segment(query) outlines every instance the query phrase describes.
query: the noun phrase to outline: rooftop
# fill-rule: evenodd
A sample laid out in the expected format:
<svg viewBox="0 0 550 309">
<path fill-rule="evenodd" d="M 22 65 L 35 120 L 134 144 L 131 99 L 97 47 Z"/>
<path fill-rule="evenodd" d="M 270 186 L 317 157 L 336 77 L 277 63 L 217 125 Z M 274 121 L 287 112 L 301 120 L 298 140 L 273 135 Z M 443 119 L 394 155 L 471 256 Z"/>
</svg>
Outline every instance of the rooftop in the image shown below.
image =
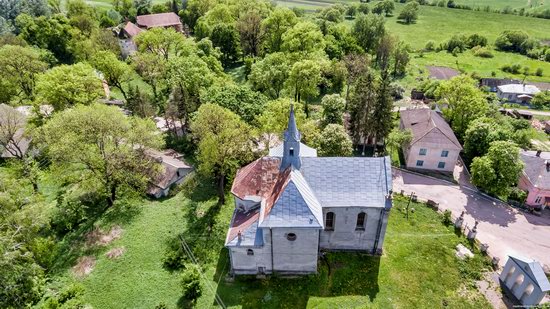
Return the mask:
<svg viewBox="0 0 550 309">
<path fill-rule="evenodd" d="M 141 15 L 136 17 L 136 22 L 138 26 L 147 28 L 147 29 L 155 27 L 165 27 L 169 26 L 182 25 L 178 15 L 172 12 L 167 13 L 161 13 L 157 14 Z"/>
<path fill-rule="evenodd" d="M 550 162 L 550 152 L 541 152 L 539 156 L 537 156 L 537 151 L 521 151 L 520 156 L 525 166 L 524 165 L 523 173 L 529 180 L 533 185 L 539 188 L 545 188 L 550 189 L 550 167 L 546 164 Z"/>
<path fill-rule="evenodd" d="M 401 121 L 405 129 L 411 129 L 413 137 L 411 142 L 411 146 L 429 135 L 433 142 L 442 143 L 448 142 L 458 150 L 462 150 L 462 146 L 456 137 L 453 131 L 449 125 L 440 114 L 435 111 L 425 108 L 419 109 L 411 109 L 400 111 Z"/>
<path fill-rule="evenodd" d="M 527 276 L 544 292 L 550 291 L 550 283 L 544 272 L 544 271 L 540 263 L 534 260 L 530 259 L 523 258 L 515 256 L 509 256 L 509 257 L 524 273 Z"/>
<path fill-rule="evenodd" d="M 539 92 L 540 92 L 539 88 L 533 85 L 517 84 L 507 84 L 509 85 L 504 85 L 498 86 L 498 88 L 501 92 L 506 93 L 511 93 L 522 94 L 533 95 Z"/>
</svg>

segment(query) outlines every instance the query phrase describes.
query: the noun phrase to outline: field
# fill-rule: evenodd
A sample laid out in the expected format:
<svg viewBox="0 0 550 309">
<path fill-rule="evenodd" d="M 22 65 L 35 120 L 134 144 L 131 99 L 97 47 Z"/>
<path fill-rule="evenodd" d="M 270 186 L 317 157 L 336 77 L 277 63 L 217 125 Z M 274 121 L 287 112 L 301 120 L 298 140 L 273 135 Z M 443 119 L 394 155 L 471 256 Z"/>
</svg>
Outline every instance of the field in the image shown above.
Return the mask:
<svg viewBox="0 0 550 309">
<path fill-rule="evenodd" d="M 537 10 L 546 9 L 550 8 L 550 1 L 546 0 L 455 0 L 455 3 L 469 6 L 473 8 L 478 7 L 483 8 L 488 6 L 492 9 L 502 9 L 508 7 L 512 9 L 519 9 L 523 8 L 527 10 Z"/>
<path fill-rule="evenodd" d="M 464 238 L 456 235 L 452 228 L 443 225 L 439 214 L 421 204 L 413 203 L 414 212 L 407 221 L 403 212 L 406 202 L 402 197 L 396 199 L 390 218 L 383 257 L 376 257 L 351 253 L 330 253 L 319 264 L 319 274 L 293 279 L 273 277 L 268 280 L 249 278 L 238 278 L 233 282 L 225 282 L 229 266 L 227 251 L 223 247 L 223 242 L 232 211 L 232 198 L 222 207 L 217 206 L 212 189 L 201 187 L 188 194 L 181 193 L 172 198 L 159 201 L 144 201 L 117 212 L 110 212 L 96 224 L 105 228 L 120 224 L 123 236 L 106 246 L 86 254 L 97 258 L 95 269 L 86 277 L 80 280 L 73 275 L 69 265 L 53 279 L 50 288 L 78 281 L 86 288 L 82 300 L 96 308 L 153 308 L 162 302 L 169 308 L 186 308 L 189 304 L 180 298 L 179 271 L 171 272 L 161 267 L 167 242 L 181 233 L 204 270 L 202 285 L 203 294 L 196 304 L 197 309 L 215 307 L 214 293 L 218 294 L 225 305 L 231 308 L 333 308 L 337 306 L 349 308 L 369 307 L 426 308 L 438 303 L 454 308 L 490 308 L 485 299 L 475 288 L 474 282 L 488 265 L 488 260 L 480 255 L 469 261 L 460 261 L 454 255 L 454 248 L 459 242 L 469 246 Z M 117 259 L 109 259 L 104 255 L 109 249 L 125 247 L 123 255 Z M 77 242 L 71 241 L 72 249 L 77 247 Z M 73 253 L 71 261 L 77 260 Z"/>
</svg>

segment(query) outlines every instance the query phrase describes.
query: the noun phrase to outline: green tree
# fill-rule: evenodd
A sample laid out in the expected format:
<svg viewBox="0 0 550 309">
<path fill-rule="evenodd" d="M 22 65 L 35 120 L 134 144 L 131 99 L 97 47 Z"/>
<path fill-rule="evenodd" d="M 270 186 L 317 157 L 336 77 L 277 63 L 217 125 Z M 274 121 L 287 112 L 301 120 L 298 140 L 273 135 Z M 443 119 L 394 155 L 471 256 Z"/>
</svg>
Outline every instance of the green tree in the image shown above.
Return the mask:
<svg viewBox="0 0 550 309">
<path fill-rule="evenodd" d="M 403 131 L 395 127 L 389 134 L 385 142 L 386 152 L 392 153 L 396 151 L 400 148 L 406 147 L 412 140 L 412 131 L 409 129 Z"/>
<path fill-rule="evenodd" d="M 196 300 L 202 293 L 200 282 L 200 271 L 199 266 L 194 264 L 189 264 L 191 265 L 187 265 L 181 276 L 181 284 L 184 297 L 189 300 Z"/>
<path fill-rule="evenodd" d="M 462 140 L 470 122 L 485 115 L 489 110 L 489 106 L 486 98 L 482 91 L 477 87 L 477 83 L 469 76 L 461 75 L 440 83 L 436 91 L 436 96 L 440 98 L 440 102 L 449 106 L 443 112 L 450 124 L 458 138 Z"/>
<path fill-rule="evenodd" d="M 317 61 L 309 60 L 304 60 L 295 63 L 292 67 L 286 83 L 290 93 L 294 93 L 294 98 L 296 102 L 301 102 L 302 97 L 303 98 L 313 97 L 319 95 L 319 90 L 318 86 L 321 81 L 321 67 Z M 306 115 L 308 112 L 306 106 Z"/>
<path fill-rule="evenodd" d="M 91 62 L 94 67 L 103 74 L 103 76 L 108 85 L 116 88 L 120 91 L 123 96 L 125 100 L 128 100 L 127 90 L 125 90 L 125 85 L 127 86 L 131 79 L 132 70 L 130 66 L 124 62 L 120 61 L 115 54 L 109 51 L 99 51 L 91 60 Z"/>
<path fill-rule="evenodd" d="M 322 98 L 321 102 L 322 110 L 322 122 L 324 126 L 331 124 L 343 124 L 343 115 L 345 108 L 345 100 L 338 94 L 333 94 L 331 95 L 326 95 Z"/>
<path fill-rule="evenodd" d="M 393 63 L 392 76 L 404 76 L 406 73 L 406 69 L 408 64 L 410 60 L 409 50 L 409 46 L 405 44 L 405 43 L 401 41 L 397 45 L 393 52 Z"/>
<path fill-rule="evenodd" d="M 349 104 L 350 114 L 350 130 L 355 144 L 363 144 L 363 153 L 365 153 L 365 147 L 375 136 L 375 123 L 377 120 L 373 118 L 375 106 L 377 103 L 377 95 L 378 83 L 373 73 L 368 71 L 359 78 L 355 90 Z"/>
<path fill-rule="evenodd" d="M 500 50 L 504 51 L 521 52 L 525 52 L 524 48 L 521 46 L 529 39 L 529 35 L 525 32 L 520 30 L 506 30 L 500 34 L 495 41 L 495 47 Z"/>
<path fill-rule="evenodd" d="M 14 157 L 19 159 L 23 159 L 26 153 L 22 146 L 25 142 L 24 130 L 26 125 L 26 117 L 14 108 L 4 104 L 0 104 L 0 153 L 5 151 Z"/>
<path fill-rule="evenodd" d="M 410 1 L 404 6 L 402 10 L 398 16 L 398 20 L 402 20 L 405 24 L 410 24 L 415 22 L 418 18 L 418 14 L 419 6 L 418 2 L 414 1 Z"/>
<path fill-rule="evenodd" d="M 546 108 L 550 107 L 550 91 L 548 90 L 546 91 L 542 91 L 536 94 L 533 98 L 530 103 L 533 107 L 538 108 Z"/>
<path fill-rule="evenodd" d="M 524 164 L 519 157 L 519 149 L 513 142 L 503 141 L 496 141 L 491 143 L 487 155 L 480 157 L 474 159 L 471 166 L 472 182 L 473 184 L 490 193 L 502 197 L 506 198 L 510 191 L 510 187 L 517 183 L 519 177 L 523 169 Z"/>
<path fill-rule="evenodd" d="M 163 57 L 150 53 L 141 53 L 139 52 L 131 57 L 131 65 L 144 81 L 146 83 L 151 87 L 153 94 L 154 102 L 157 103 L 164 101 L 169 83 L 168 80 L 168 61 Z"/>
<path fill-rule="evenodd" d="M 353 28 L 352 33 L 355 37 L 359 45 L 367 52 L 371 52 L 377 49 L 380 42 L 385 33 L 385 22 L 383 17 L 378 15 L 370 14 L 367 15 L 361 14 L 356 18 Z"/>
<path fill-rule="evenodd" d="M 218 105 L 210 104 L 202 104 L 198 110 L 195 118 L 191 125 L 191 129 L 198 142 L 198 150 L 197 159 L 199 163 L 199 171 L 205 175 L 212 177 L 216 180 L 218 189 L 219 205 L 224 204 L 225 200 L 225 187 L 227 178 L 233 175 L 241 164 L 246 162 L 252 157 L 250 127 L 245 123 L 234 113 Z"/>
<path fill-rule="evenodd" d="M 177 32 L 172 28 L 158 28 L 154 28 L 147 31 L 140 32 L 134 39 L 134 40 L 137 45 L 140 52 L 147 52 L 159 55 L 160 56 L 167 60 L 172 56 L 178 56 L 187 51 L 186 48 L 188 45 L 185 38 L 182 34 Z"/>
<path fill-rule="evenodd" d="M 344 57 L 342 61 L 346 69 L 346 107 L 349 100 L 349 93 L 350 88 L 356 81 L 359 77 L 367 71 L 370 61 L 368 57 L 364 55 L 353 53 L 355 54 L 349 54 Z"/>
<path fill-rule="evenodd" d="M 376 141 L 383 141 L 388 135 L 392 129 L 393 125 L 392 113 L 393 105 L 393 100 L 391 94 L 392 89 L 389 73 L 382 71 L 378 86 L 375 90 L 376 92 L 376 100 L 374 104 L 373 114 L 372 116 L 374 120 L 373 129 L 373 136 Z"/>
<path fill-rule="evenodd" d="M 297 18 L 294 12 L 288 8 L 276 7 L 273 11 L 262 23 L 263 30 L 265 34 L 265 38 L 264 45 L 268 52 L 272 53 L 280 51 L 281 47 L 283 43 L 283 35 L 286 31 L 294 26 L 297 22 Z"/>
<path fill-rule="evenodd" d="M 512 132 L 507 128 L 501 125 L 496 119 L 487 117 L 482 117 L 471 121 L 464 135 L 464 151 L 466 156 L 469 160 L 473 160 L 473 158 L 482 156 L 487 153 L 492 142 L 499 141 L 510 140 Z"/>
<path fill-rule="evenodd" d="M 15 90 L 14 94 L 21 97 L 21 99 L 33 100 L 34 96 L 34 89 L 37 75 L 45 71 L 49 65 L 42 60 L 43 56 L 41 52 L 35 48 L 9 45 L 5 45 L 0 48 L 0 79 L 1 79 L 12 87 L 12 90 Z"/>
<path fill-rule="evenodd" d="M 282 37 L 283 42 L 282 46 L 282 50 L 291 53 L 296 53 L 303 56 L 311 54 L 315 52 L 324 50 L 325 46 L 323 35 L 318 26 L 312 22 L 304 21 L 298 23 L 284 33 Z"/>
<path fill-rule="evenodd" d="M 260 114 L 268 100 L 263 94 L 253 91 L 247 86 L 224 82 L 224 83 L 214 85 L 201 93 L 201 103 L 210 103 L 219 105 L 231 111 L 240 116 L 243 120 L 249 124 L 252 124 L 256 116 Z"/>
<path fill-rule="evenodd" d="M 274 99 L 279 98 L 285 82 L 288 78 L 290 67 L 286 55 L 283 53 L 277 52 L 266 55 L 266 57 L 252 65 L 252 67 L 249 79 L 254 89 L 260 91 Z"/>
<path fill-rule="evenodd" d="M 342 125 L 338 124 L 329 124 L 322 130 L 320 135 L 315 139 L 314 144 L 317 149 L 319 156 L 330 157 L 344 157 L 352 155 L 353 149 L 352 142 L 346 130 Z"/>
<path fill-rule="evenodd" d="M 154 159 L 146 154 L 148 148 L 159 148 L 162 142 L 162 137 L 157 133 L 155 125 L 152 120 L 125 116 L 118 108 L 99 104 L 94 104 L 90 106 L 80 106 L 55 114 L 44 126 L 40 138 L 46 147 L 46 152 L 52 162 L 53 167 L 68 184 L 82 188 L 88 188 L 99 197 L 104 197 L 106 208 L 112 207 L 121 191 L 136 191 L 140 193 L 144 193 L 149 181 L 156 176 L 158 169 Z"/>
<path fill-rule="evenodd" d="M 89 105 L 104 95 L 104 92 L 101 81 L 91 66 L 83 63 L 79 63 L 72 65 L 63 65 L 55 67 L 37 77 L 36 92 L 37 98 L 40 103 L 52 105 L 56 111 L 59 111 L 78 104 L 82 104 Z"/>
<path fill-rule="evenodd" d="M 234 26 L 226 24 L 221 23 L 213 26 L 212 33 L 210 38 L 215 47 L 219 48 L 223 56 L 223 62 L 226 66 L 232 63 L 237 60 L 240 54 L 240 48 L 239 35 L 237 31 Z"/>
</svg>

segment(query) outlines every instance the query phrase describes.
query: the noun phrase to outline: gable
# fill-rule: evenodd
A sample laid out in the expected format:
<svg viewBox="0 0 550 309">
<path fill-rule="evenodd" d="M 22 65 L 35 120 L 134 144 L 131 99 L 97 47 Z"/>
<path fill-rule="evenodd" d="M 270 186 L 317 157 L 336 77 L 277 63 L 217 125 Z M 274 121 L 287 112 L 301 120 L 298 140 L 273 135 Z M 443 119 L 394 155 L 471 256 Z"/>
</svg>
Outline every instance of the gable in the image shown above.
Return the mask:
<svg viewBox="0 0 550 309">
<path fill-rule="evenodd" d="M 419 138 L 413 143 L 410 145 L 419 144 L 425 145 L 429 144 L 433 148 L 449 149 L 458 150 L 463 150 L 459 143 L 458 145 L 450 138 L 443 132 L 438 128 L 434 128 Z"/>
</svg>

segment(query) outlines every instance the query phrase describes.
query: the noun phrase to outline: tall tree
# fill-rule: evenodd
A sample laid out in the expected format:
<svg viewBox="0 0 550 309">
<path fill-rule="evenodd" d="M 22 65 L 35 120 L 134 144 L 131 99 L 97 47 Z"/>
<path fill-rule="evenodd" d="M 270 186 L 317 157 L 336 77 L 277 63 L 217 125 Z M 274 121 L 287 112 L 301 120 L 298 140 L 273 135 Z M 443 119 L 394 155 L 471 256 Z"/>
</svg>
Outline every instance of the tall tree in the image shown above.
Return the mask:
<svg viewBox="0 0 550 309">
<path fill-rule="evenodd" d="M 240 48 L 239 35 L 237 31 L 234 26 L 229 24 L 220 23 L 213 26 L 212 33 L 210 38 L 214 46 L 218 47 L 223 55 L 222 59 L 223 64 L 227 66 L 237 60 L 240 55 Z"/>
<path fill-rule="evenodd" d="M 282 50 L 291 53 L 295 53 L 301 57 L 312 54 L 317 51 L 324 51 L 325 45 L 323 34 L 317 25 L 308 21 L 298 23 L 284 33 L 282 38 L 283 42 L 282 46 Z"/>
<path fill-rule="evenodd" d="M 350 123 L 352 136 L 356 144 L 363 144 L 363 154 L 364 156 L 366 146 L 374 137 L 375 128 L 374 127 L 376 121 L 373 116 L 376 103 L 377 103 L 377 92 L 378 84 L 374 75 L 372 72 L 367 72 L 359 78 L 355 91 L 351 99 L 350 106 Z"/>
<path fill-rule="evenodd" d="M 347 73 L 346 76 L 346 108 L 349 100 L 349 92 L 350 88 L 362 74 L 364 74 L 367 69 L 370 62 L 369 58 L 367 56 L 359 54 L 348 54 L 343 58 L 343 62 L 346 68 Z"/>
<path fill-rule="evenodd" d="M 105 199 L 105 208 L 112 207 L 119 194 L 121 189 L 144 193 L 149 180 L 156 175 L 157 167 L 154 159 L 146 155 L 146 149 L 151 148 L 159 148 L 162 142 L 161 136 L 157 134 L 155 125 L 151 120 L 131 117 L 126 117 L 117 107 L 111 107 L 101 104 L 95 104 L 90 106 L 80 106 L 55 114 L 43 127 L 41 138 L 56 170 L 60 172 L 69 184 L 86 188 L 92 188 L 94 192 Z"/>
<path fill-rule="evenodd" d="M 154 102 L 157 104 L 165 99 L 168 86 L 168 61 L 163 57 L 150 53 L 139 53 L 139 52 L 131 57 L 131 65 L 146 83 L 151 86 L 152 89 Z"/>
<path fill-rule="evenodd" d="M 284 53 L 276 52 L 267 55 L 261 60 L 252 65 L 251 74 L 249 75 L 249 79 L 254 89 L 262 92 L 274 99 L 279 98 L 284 86 L 284 84 L 288 77 L 290 69 L 289 61 Z"/>
<path fill-rule="evenodd" d="M 376 142 L 377 141 L 385 140 L 390 132 L 393 126 L 392 114 L 393 104 L 391 93 L 392 90 L 390 82 L 390 77 L 388 71 L 382 71 L 380 80 L 378 84 L 376 98 L 373 113 L 373 119 L 375 119 L 373 126 L 373 136 Z"/>
<path fill-rule="evenodd" d="M 21 148 L 28 142 L 24 136 L 24 129 L 26 125 L 26 117 L 14 108 L 4 104 L 0 104 L 0 153 L 5 151 L 14 157 L 20 159 L 24 159 L 26 149 Z"/>
<path fill-rule="evenodd" d="M 92 65 L 103 74 L 104 79 L 106 80 L 107 84 L 118 89 L 123 96 L 125 100 L 128 100 L 127 90 L 125 88 L 131 79 L 132 70 L 128 64 L 119 60 L 116 55 L 109 51 L 99 51 L 91 60 Z"/>
<path fill-rule="evenodd" d="M 9 45 L 5 45 L 0 48 L 0 78 L 14 87 L 17 91 L 16 95 L 20 95 L 22 99 L 33 100 L 34 96 L 34 89 L 37 75 L 45 71 L 48 66 L 42 59 L 42 55 L 40 51 L 34 48 Z"/>
<path fill-rule="evenodd" d="M 468 126 L 471 121 L 484 115 L 489 111 L 489 106 L 486 98 L 482 92 L 477 86 L 477 84 L 472 78 L 465 75 L 461 75 L 453 78 L 447 81 L 441 82 L 436 91 L 436 97 L 440 98 L 440 102 L 449 106 L 443 112 L 457 136 L 461 141 Z"/>
<path fill-rule="evenodd" d="M 322 115 L 322 121 L 323 125 L 336 124 L 343 124 L 343 115 L 345 108 L 345 100 L 338 94 L 333 94 L 331 95 L 326 95 L 322 98 L 321 102 L 322 110 L 323 108 Z"/>
<path fill-rule="evenodd" d="M 386 149 L 386 153 L 392 153 L 396 151 L 400 148 L 405 147 L 412 141 L 412 131 L 409 129 L 403 131 L 395 127 L 389 134 L 386 140 L 385 145 Z"/>
<path fill-rule="evenodd" d="M 295 63 L 292 67 L 287 82 L 287 86 L 294 95 L 295 102 L 301 102 L 302 98 L 314 97 L 319 94 L 319 90 L 318 86 L 321 81 L 321 67 L 317 61 L 309 60 L 304 60 Z M 306 116 L 309 112 L 307 104 L 305 108 Z"/>
<path fill-rule="evenodd" d="M 167 60 L 172 56 L 178 56 L 186 52 L 188 45 L 183 34 L 177 32 L 172 28 L 154 28 L 147 31 L 143 31 L 134 38 L 140 52 L 147 52 L 159 55 L 160 56 Z"/>
<path fill-rule="evenodd" d="M 297 18 L 294 12 L 288 8 L 276 7 L 270 15 L 262 22 L 262 26 L 264 30 L 265 34 L 265 38 L 264 45 L 269 53 L 277 52 L 281 50 L 281 46 L 283 42 L 283 34 L 297 23 Z"/>
<path fill-rule="evenodd" d="M 383 17 L 378 15 L 371 14 L 363 15 L 365 14 L 360 14 L 355 21 L 352 32 L 356 39 L 358 43 L 366 52 L 370 52 L 375 51 L 385 33 L 385 21 Z"/>
<path fill-rule="evenodd" d="M 36 95 L 40 103 L 52 105 L 56 111 L 59 111 L 77 104 L 83 104 L 88 105 L 105 95 L 101 81 L 91 66 L 83 63 L 78 63 L 73 65 L 62 65 L 53 68 L 39 76 L 36 85 Z"/>
<path fill-rule="evenodd" d="M 245 55 L 250 55 L 254 57 L 258 56 L 260 49 L 261 43 L 264 35 L 262 25 L 262 18 L 259 12 L 255 10 L 248 10 L 245 14 L 241 15 L 237 22 L 237 29 L 240 35 L 240 40 L 243 51 Z"/>
<path fill-rule="evenodd" d="M 240 119 L 237 115 L 226 109 L 220 106 L 212 104 L 203 104 L 199 109 L 195 118 L 191 125 L 191 129 L 195 137 L 198 141 L 198 153 L 197 158 L 199 162 L 199 171 L 204 174 L 215 178 L 217 183 L 219 202 L 222 205 L 225 201 L 225 190 L 226 180 L 230 175 L 234 174 L 239 166 L 251 158 L 251 144 L 250 127 Z"/>
<path fill-rule="evenodd" d="M 404 6 L 402 10 L 398 16 L 398 20 L 402 20 L 405 24 L 410 24 L 416 21 L 418 18 L 419 3 L 415 1 L 410 1 Z"/>
</svg>

